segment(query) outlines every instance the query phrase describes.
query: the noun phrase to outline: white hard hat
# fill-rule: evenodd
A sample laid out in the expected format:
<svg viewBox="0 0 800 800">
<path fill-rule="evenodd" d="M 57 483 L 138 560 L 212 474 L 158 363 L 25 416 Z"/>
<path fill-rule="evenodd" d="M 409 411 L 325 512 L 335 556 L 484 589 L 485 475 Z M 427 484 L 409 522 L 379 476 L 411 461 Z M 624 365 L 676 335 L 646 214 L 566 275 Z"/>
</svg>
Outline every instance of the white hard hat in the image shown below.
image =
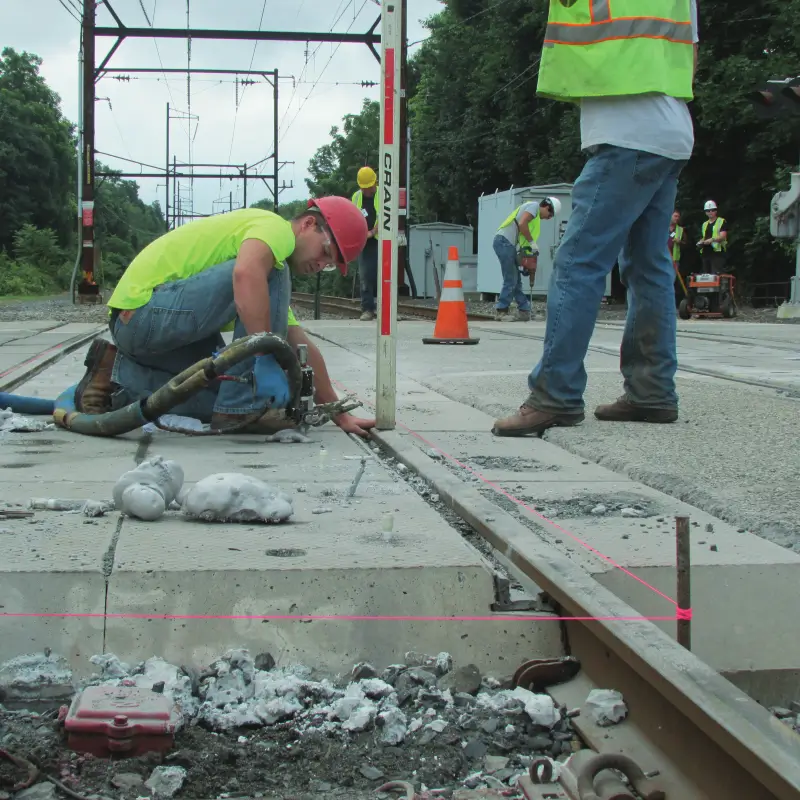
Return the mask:
<svg viewBox="0 0 800 800">
<path fill-rule="evenodd" d="M 704 211 L 715 210 L 717 210 L 717 207 L 716 203 L 712 200 L 710 200 L 705 203 L 704 207 Z"/>
<path fill-rule="evenodd" d="M 546 197 L 545 201 L 552 207 L 554 216 L 560 213 L 561 209 L 561 203 L 559 199 L 554 197 Z"/>
</svg>

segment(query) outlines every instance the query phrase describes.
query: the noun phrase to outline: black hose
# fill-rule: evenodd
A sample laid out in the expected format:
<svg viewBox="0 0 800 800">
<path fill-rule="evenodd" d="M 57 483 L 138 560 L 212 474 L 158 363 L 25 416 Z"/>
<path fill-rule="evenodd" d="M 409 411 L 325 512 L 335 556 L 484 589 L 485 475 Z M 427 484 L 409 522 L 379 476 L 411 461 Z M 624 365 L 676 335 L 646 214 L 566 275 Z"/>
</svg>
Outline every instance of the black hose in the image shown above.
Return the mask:
<svg viewBox="0 0 800 800">
<path fill-rule="evenodd" d="M 53 416 L 56 424 L 66 429 L 89 436 L 113 437 L 136 429 L 149 422 L 153 422 L 179 404 L 206 388 L 215 380 L 244 359 L 258 355 L 272 355 L 287 375 L 292 398 L 292 407 L 296 406 L 300 395 L 302 374 L 298 360 L 290 345 L 285 340 L 271 333 L 260 333 L 238 339 L 212 357 L 202 359 L 179 374 L 147 398 L 130 404 L 123 408 L 102 414 L 87 414 L 76 411 L 73 392 L 71 401 L 68 391 L 58 398 Z"/>
</svg>

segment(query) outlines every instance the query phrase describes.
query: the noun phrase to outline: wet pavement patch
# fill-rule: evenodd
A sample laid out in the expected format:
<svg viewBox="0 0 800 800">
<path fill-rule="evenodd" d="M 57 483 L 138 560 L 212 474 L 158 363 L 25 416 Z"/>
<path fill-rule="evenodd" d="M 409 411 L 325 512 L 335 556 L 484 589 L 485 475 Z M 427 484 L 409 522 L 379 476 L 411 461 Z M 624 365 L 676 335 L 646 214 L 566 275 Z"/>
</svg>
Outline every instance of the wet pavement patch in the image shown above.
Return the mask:
<svg viewBox="0 0 800 800">
<path fill-rule="evenodd" d="M 542 498 L 524 494 L 522 486 L 507 485 L 502 487 L 517 499 L 523 502 L 530 508 L 547 518 L 573 519 L 594 517 L 600 519 L 607 517 L 639 519 L 651 518 L 664 514 L 663 510 L 653 501 L 639 495 L 622 493 L 605 495 L 601 494 L 589 494 L 571 498 Z M 489 499 L 507 510 L 522 511 L 528 510 L 491 489 L 483 489 L 482 493 Z"/>
<path fill-rule="evenodd" d="M 265 550 L 265 555 L 272 557 L 279 557 L 294 558 L 301 557 L 306 555 L 306 551 L 302 549 L 282 548 Z"/>
<path fill-rule="evenodd" d="M 3 468 L 14 469 L 28 468 L 33 467 L 38 465 L 38 462 L 17 462 L 15 463 L 7 463 L 2 465 Z"/>
<path fill-rule="evenodd" d="M 36 438 L 28 439 L 19 439 L 9 440 L 7 444 L 17 447 L 42 446 L 61 446 L 64 442 L 60 440 L 44 438 Z"/>
<path fill-rule="evenodd" d="M 535 460 L 516 457 L 474 456 L 464 459 L 464 463 L 471 467 L 477 467 L 480 469 L 493 469 L 524 473 L 529 472 L 555 471 L 560 468 L 556 465 L 546 464 Z"/>
</svg>

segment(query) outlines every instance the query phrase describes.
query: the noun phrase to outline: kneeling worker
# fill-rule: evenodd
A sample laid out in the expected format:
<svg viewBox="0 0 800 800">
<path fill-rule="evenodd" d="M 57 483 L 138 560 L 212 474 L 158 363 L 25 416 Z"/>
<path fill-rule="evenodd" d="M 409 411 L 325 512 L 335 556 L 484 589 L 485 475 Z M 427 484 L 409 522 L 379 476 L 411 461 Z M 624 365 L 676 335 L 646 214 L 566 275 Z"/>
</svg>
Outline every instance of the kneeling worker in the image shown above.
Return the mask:
<svg viewBox="0 0 800 800">
<path fill-rule="evenodd" d="M 557 198 L 547 197 L 538 204 L 534 201 L 521 204 L 500 224 L 493 241 L 493 248 L 500 262 L 503 284 L 496 306 L 496 320 L 500 321 L 517 319 L 510 315 L 509 308 L 512 300 L 516 301 L 521 320 L 530 319 L 531 310 L 530 301 L 522 287 L 521 275 L 518 269 L 518 255 L 528 258 L 538 256 L 537 243 L 540 231 L 540 222 L 551 218 L 560 211 L 560 202 Z"/>
<path fill-rule="evenodd" d="M 367 239 L 367 225 L 360 211 L 345 197 L 325 197 L 309 201 L 309 207 L 289 222 L 271 211 L 249 208 L 204 218 L 172 230 L 149 244 L 129 265 L 108 302 L 111 313 L 109 323 L 113 343 L 99 339 L 93 342 L 86 360 L 87 370 L 75 393 L 76 409 L 84 413 L 100 414 L 146 397 L 185 369 L 223 347 L 221 332 L 233 330 L 234 338 L 267 331 L 287 339 L 291 281 L 289 266 L 299 275 L 310 275 L 334 264 L 346 275 L 347 263 L 357 258 Z M 197 418 L 219 431 L 239 424 L 266 407 L 280 412 L 290 401 L 287 376 L 271 354 L 239 362 L 228 374 L 238 377 L 252 374 L 253 384 L 227 381 L 196 394 L 171 410 L 175 414 Z M 275 413 L 266 415 L 240 431 L 252 433 L 274 432 Z"/>
</svg>

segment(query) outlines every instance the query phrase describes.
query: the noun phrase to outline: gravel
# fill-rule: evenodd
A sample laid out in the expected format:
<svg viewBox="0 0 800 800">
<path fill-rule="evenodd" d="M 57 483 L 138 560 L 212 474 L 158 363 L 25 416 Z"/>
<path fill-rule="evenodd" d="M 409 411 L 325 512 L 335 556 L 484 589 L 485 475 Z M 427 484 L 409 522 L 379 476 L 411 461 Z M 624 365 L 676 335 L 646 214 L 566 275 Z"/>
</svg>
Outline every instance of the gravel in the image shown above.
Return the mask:
<svg viewBox="0 0 800 800">
<path fill-rule="evenodd" d="M 0 302 L 0 321 L 52 320 L 62 322 L 106 322 L 108 313 L 107 308 L 103 305 L 73 305 L 68 294 L 56 296 L 17 301 L 11 300 Z M 760 308 L 740 307 L 737 321 L 760 323 L 800 323 L 800 320 L 777 320 L 775 308 Z M 598 321 L 624 320 L 626 315 L 626 307 L 620 303 L 601 306 Z M 466 302 L 468 313 L 494 314 L 494 303 L 475 300 Z M 313 309 L 296 306 L 293 310 L 298 320 L 313 320 Z M 436 307 L 437 303 L 435 299 L 415 300 L 402 297 L 402 302 L 412 302 L 431 307 Z M 543 318 L 546 303 L 534 300 L 533 309 Z M 323 312 L 322 319 L 338 319 L 349 318 L 341 315 Z M 106 300 L 110 297 L 111 291 L 105 290 L 103 294 Z"/>
<path fill-rule="evenodd" d="M 52 711 L 9 710 L 0 705 L 0 740 L 4 749 L 35 763 L 46 774 L 56 776 L 78 794 L 133 800 L 150 789 L 160 797 L 195 798 L 257 796 L 368 797 L 384 781 L 410 781 L 418 791 L 444 789 L 447 797 L 460 788 L 499 789 L 508 797 L 520 796 L 515 781 L 528 770 L 534 757 L 549 757 L 556 767 L 581 746 L 566 708 L 555 705 L 551 698 L 480 674 L 476 665 L 453 666 L 450 656 L 407 653 L 403 662 L 379 671 L 380 677 L 356 679 L 354 675 L 378 672 L 372 665 L 357 664 L 352 673 L 332 679 L 316 677 L 312 670 L 297 664 L 258 671 L 248 650 L 231 650 L 197 673 L 154 658 L 132 667 L 110 654 L 91 657 L 99 671 L 82 685 L 154 687 L 175 703 L 183 716 L 173 748 L 165 753 L 153 753 L 115 763 L 71 750 L 66 746 L 64 726 Z M 0 793 L 22 777 L 16 767 L 0 760 Z M 43 782 L 35 787 L 31 800 L 49 800 L 53 795 Z M 455 694 L 444 684 L 449 681 L 468 691 Z"/>
</svg>

